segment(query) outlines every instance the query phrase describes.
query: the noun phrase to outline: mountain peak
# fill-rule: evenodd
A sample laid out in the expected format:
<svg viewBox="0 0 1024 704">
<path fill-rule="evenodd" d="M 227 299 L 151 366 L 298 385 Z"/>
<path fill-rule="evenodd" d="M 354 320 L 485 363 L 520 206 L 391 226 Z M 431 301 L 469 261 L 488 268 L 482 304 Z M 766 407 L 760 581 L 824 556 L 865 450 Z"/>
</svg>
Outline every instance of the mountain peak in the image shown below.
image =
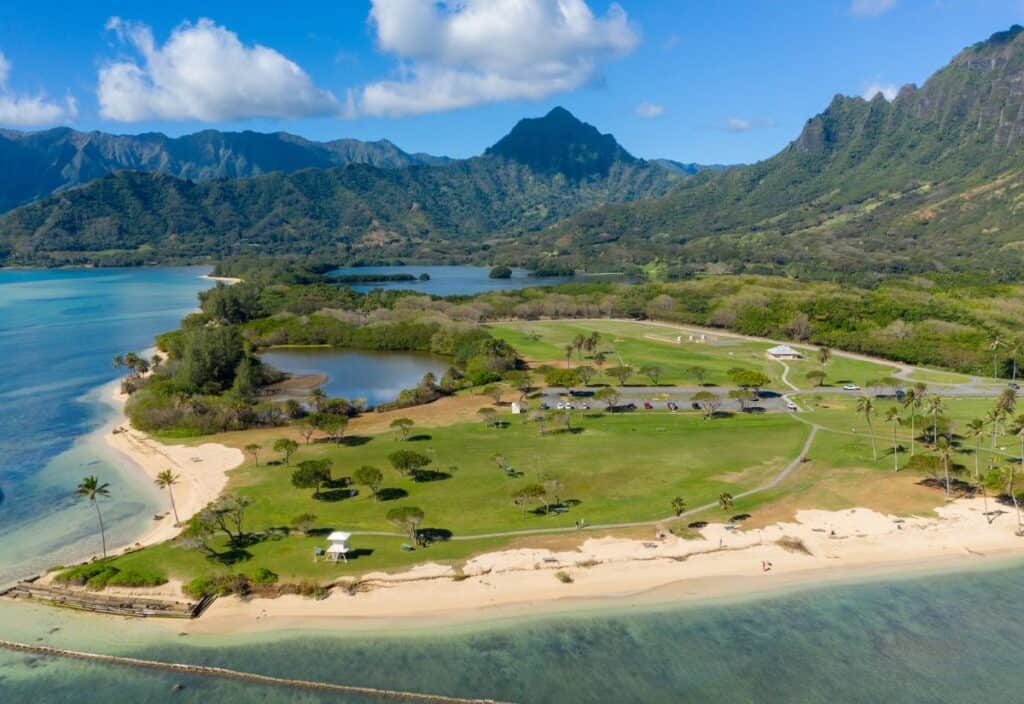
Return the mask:
<svg viewBox="0 0 1024 704">
<path fill-rule="evenodd" d="M 602 133 L 595 127 L 578 119 L 565 108 L 556 107 L 542 117 L 521 119 L 508 134 L 485 152 L 485 156 L 500 157 L 526 165 L 538 173 L 549 174 L 560 173 L 573 180 L 578 180 L 597 175 L 606 176 L 614 163 L 634 163 L 638 160 L 621 147 L 612 135 Z"/>
</svg>

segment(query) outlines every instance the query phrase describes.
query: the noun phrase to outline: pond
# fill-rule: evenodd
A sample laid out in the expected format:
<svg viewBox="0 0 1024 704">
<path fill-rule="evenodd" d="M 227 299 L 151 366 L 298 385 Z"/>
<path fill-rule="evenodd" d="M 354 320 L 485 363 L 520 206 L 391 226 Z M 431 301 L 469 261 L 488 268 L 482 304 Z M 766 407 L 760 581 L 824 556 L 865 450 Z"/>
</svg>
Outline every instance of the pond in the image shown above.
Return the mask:
<svg viewBox="0 0 1024 704">
<path fill-rule="evenodd" d="M 350 399 L 363 398 L 371 406 L 395 400 L 401 390 L 415 386 L 427 372 L 431 372 L 440 379 L 451 363 L 441 357 L 419 353 L 340 350 L 325 348 L 279 349 L 268 351 L 260 356 L 263 361 L 283 371 L 298 375 L 322 373 L 328 377 L 322 387 L 329 396 Z"/>
<path fill-rule="evenodd" d="M 539 286 L 548 286 L 572 281 L 573 277 L 531 277 L 527 271 L 522 269 L 513 269 L 511 279 L 493 279 L 489 277 L 490 268 L 470 266 L 410 266 L 349 267 L 332 270 L 330 275 L 410 275 L 417 278 L 425 272 L 430 278 L 425 281 L 394 281 L 355 285 L 353 289 L 362 292 L 378 289 L 406 289 L 437 296 L 468 295 L 491 291 L 511 290 Z"/>
</svg>

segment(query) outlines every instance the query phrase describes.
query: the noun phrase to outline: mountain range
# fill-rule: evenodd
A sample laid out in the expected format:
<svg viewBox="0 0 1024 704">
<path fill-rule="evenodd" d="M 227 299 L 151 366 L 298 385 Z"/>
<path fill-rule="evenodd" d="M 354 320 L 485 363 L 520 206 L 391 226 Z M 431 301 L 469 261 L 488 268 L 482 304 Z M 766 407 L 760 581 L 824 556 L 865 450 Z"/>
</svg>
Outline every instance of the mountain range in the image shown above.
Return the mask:
<svg viewBox="0 0 1024 704">
<path fill-rule="evenodd" d="M 0 217 L 0 257 L 11 263 L 145 262 L 195 259 L 247 252 L 313 254 L 341 262 L 410 258 L 441 261 L 551 262 L 562 265 L 622 268 L 662 260 L 674 274 L 752 272 L 869 281 L 888 276 L 940 272 L 983 272 L 988 280 L 1022 278 L 1024 261 L 1024 29 L 1016 25 L 960 52 L 922 86 L 905 85 L 894 99 L 836 96 L 823 112 L 809 119 L 796 139 L 776 155 L 759 163 L 725 169 L 639 160 L 608 136 L 559 108 L 541 118 L 524 120 L 480 157 L 437 163 L 416 154 L 380 162 L 290 170 L 279 165 L 273 174 L 194 183 L 173 173 L 118 172 L 43 198 Z M 219 175 L 211 157 L 204 173 Z"/>
<path fill-rule="evenodd" d="M 202 259 L 242 253 L 300 253 L 345 261 L 415 255 L 418 259 L 466 259 L 529 232 L 539 230 L 575 212 L 602 204 L 663 195 L 681 176 L 674 171 L 634 157 L 608 136 L 558 107 L 542 118 L 523 120 L 482 156 L 461 160 L 406 154 L 389 143 L 312 143 L 287 135 L 202 133 L 174 140 L 158 135 L 124 139 L 94 134 L 68 163 L 75 166 L 64 175 L 84 178 L 93 170 L 108 168 L 109 172 L 75 189 L 58 185 L 58 191 L 0 216 L 0 257 L 11 264 L 134 264 Z M 35 141 L 68 151 L 77 134 L 64 131 L 64 136 L 37 133 Z M 113 170 L 115 164 L 132 164 L 137 170 Z M 323 166 L 330 159 L 344 165 Z"/>
</svg>

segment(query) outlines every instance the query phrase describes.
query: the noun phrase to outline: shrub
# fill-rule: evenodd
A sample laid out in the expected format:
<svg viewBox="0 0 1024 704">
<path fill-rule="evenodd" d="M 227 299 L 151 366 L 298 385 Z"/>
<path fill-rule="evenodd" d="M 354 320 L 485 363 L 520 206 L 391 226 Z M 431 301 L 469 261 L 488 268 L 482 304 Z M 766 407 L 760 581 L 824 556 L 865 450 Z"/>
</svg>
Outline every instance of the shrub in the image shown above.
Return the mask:
<svg viewBox="0 0 1024 704">
<path fill-rule="evenodd" d="M 206 576 L 194 578 L 183 586 L 183 593 L 198 600 L 217 593 L 217 584 L 215 579 L 211 577 Z"/>
<path fill-rule="evenodd" d="M 268 586 L 274 584 L 278 581 L 278 575 L 272 571 L 266 568 L 258 568 L 250 580 L 255 584 L 262 586 Z"/>
<path fill-rule="evenodd" d="M 153 587 L 167 583 L 167 577 L 159 573 L 143 573 L 136 570 L 123 570 L 104 560 L 69 568 L 56 576 L 55 581 L 80 586 L 85 586 L 89 589 L 99 591 L 108 586 L 137 587 Z"/>
<path fill-rule="evenodd" d="M 559 571 L 555 573 L 556 579 L 563 583 L 568 584 L 574 581 L 572 576 L 567 572 L 563 571 Z"/>
</svg>

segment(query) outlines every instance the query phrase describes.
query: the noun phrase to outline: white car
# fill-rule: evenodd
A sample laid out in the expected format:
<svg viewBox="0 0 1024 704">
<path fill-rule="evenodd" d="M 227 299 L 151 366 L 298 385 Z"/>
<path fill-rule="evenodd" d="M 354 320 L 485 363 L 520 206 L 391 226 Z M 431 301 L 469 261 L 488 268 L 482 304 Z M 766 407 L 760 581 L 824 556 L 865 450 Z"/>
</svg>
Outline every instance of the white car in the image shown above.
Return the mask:
<svg viewBox="0 0 1024 704">
<path fill-rule="evenodd" d="M 860 389 L 862 388 L 857 385 L 853 384 L 847 384 L 842 387 L 844 391 L 857 391 L 862 390 Z"/>
<path fill-rule="evenodd" d="M 786 404 L 786 408 L 789 410 L 794 411 L 798 411 L 799 409 L 798 405 L 795 402 L 791 401 L 787 401 Z"/>
</svg>

